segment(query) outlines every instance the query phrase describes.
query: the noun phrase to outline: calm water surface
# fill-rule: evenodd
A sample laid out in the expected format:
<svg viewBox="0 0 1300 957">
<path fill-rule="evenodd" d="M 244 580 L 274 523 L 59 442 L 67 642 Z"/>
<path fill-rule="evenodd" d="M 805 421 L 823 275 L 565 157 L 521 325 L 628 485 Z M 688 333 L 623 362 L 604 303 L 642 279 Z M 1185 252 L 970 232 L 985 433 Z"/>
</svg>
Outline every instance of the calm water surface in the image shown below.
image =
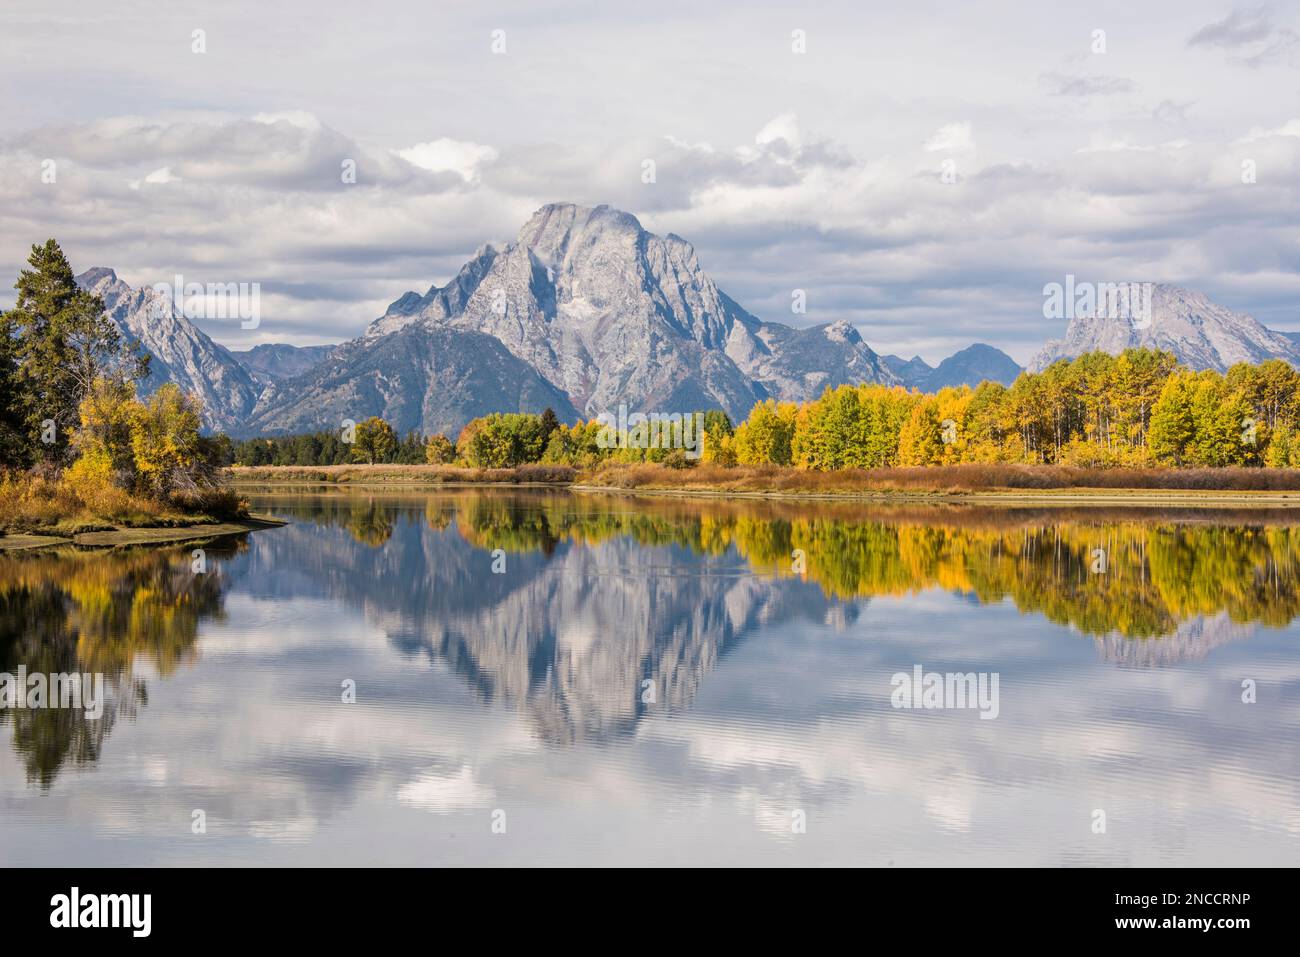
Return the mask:
<svg viewBox="0 0 1300 957">
<path fill-rule="evenodd" d="M 473 490 L 430 493 L 256 494 L 252 504 L 293 524 L 206 546 L 207 572 L 191 572 L 191 548 L 0 555 L 0 671 L 100 671 L 108 677 L 109 703 L 99 722 L 73 710 L 0 711 L 0 861 L 4 864 L 870 864 L 1300 864 L 1300 514 L 748 504 Z M 998 717 L 981 720 L 978 710 L 893 708 L 891 676 L 923 670 L 998 674 Z M 205 812 L 207 833 L 193 834 L 194 811 Z M 1105 811 L 1106 833 L 1093 833 L 1096 810 Z M 1258 701 L 1241 701 L 1249 679 Z"/>
</svg>

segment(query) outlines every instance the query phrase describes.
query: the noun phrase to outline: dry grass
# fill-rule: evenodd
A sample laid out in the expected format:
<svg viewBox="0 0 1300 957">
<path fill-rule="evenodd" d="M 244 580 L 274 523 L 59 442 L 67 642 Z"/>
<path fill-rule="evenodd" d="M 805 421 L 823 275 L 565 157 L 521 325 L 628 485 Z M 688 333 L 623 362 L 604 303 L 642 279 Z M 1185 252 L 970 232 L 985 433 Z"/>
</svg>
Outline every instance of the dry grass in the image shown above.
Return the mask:
<svg viewBox="0 0 1300 957">
<path fill-rule="evenodd" d="M 727 468 L 702 463 L 686 470 L 648 463 L 610 463 L 586 472 L 559 465 L 528 465 L 512 469 L 481 469 L 445 465 L 235 466 L 230 472 L 238 484 L 403 485 L 412 487 L 463 484 L 538 484 L 562 486 L 576 484 L 624 489 L 682 490 L 797 495 L 825 495 L 886 492 L 930 494 L 1012 491 L 1089 490 L 1149 490 L 1221 492 L 1300 492 L 1300 469 L 1227 468 L 1223 469 L 1093 469 L 1065 466 L 1002 464 L 973 464 L 819 472 L 773 466 Z"/>
<path fill-rule="evenodd" d="M 75 486 L 67 481 L 26 473 L 8 473 L 0 477 L 0 529 L 7 533 L 39 533 L 65 536 L 120 528 L 171 527 L 215 522 L 219 518 L 232 518 L 246 515 L 246 503 L 229 490 L 215 490 L 166 501 L 129 493 L 112 485 L 100 484 Z"/>
<path fill-rule="evenodd" d="M 1300 469 L 1225 468 L 1221 469 L 1089 469 L 1065 466 L 1002 464 L 971 464 L 820 472 L 773 466 L 725 468 L 703 464 L 683 471 L 654 464 L 607 465 L 582 475 L 581 484 L 624 489 L 675 489 L 782 494 L 846 494 L 872 492 L 953 493 L 1024 490 L 1028 491 L 1069 489 L 1300 492 Z"/>
<path fill-rule="evenodd" d="M 357 465 L 328 466 L 235 466 L 230 469 L 231 478 L 237 483 L 280 484 L 430 484 L 437 485 L 462 483 L 485 484 L 541 484 L 568 485 L 577 477 L 577 470 L 569 466 L 553 465 L 528 465 L 507 469 L 466 468 L 447 465 Z"/>
</svg>

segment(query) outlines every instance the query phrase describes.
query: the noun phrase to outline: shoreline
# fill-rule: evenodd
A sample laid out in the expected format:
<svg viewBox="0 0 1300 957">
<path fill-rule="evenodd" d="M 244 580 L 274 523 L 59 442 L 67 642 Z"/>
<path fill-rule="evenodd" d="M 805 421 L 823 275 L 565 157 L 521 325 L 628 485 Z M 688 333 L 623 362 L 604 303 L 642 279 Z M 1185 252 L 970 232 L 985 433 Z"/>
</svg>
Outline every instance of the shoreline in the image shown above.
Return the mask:
<svg viewBox="0 0 1300 957">
<path fill-rule="evenodd" d="M 1171 506 L 1300 508 L 1300 491 L 1076 488 L 1046 489 L 1002 489 L 929 491 L 897 489 L 868 489 L 837 491 L 747 490 L 676 486 L 647 486 L 625 487 L 605 484 L 495 481 L 439 481 L 408 479 L 397 481 L 373 480 L 340 482 L 301 480 L 235 482 L 235 486 L 245 490 L 263 490 L 279 493 L 319 491 L 406 491 L 547 489 L 590 494 L 797 502 L 868 502 L 913 504 L 1052 505 L 1117 505 L 1150 507 Z"/>
<path fill-rule="evenodd" d="M 1218 490 L 1070 488 L 1064 489 L 1010 489 L 927 491 L 888 489 L 827 492 L 774 490 L 740 490 L 688 487 L 631 487 L 573 484 L 567 488 L 575 492 L 606 494 L 667 496 L 706 499 L 742 499 L 758 501 L 815 502 L 867 502 L 916 504 L 1097 505 L 1115 505 L 1157 507 L 1167 505 L 1217 507 L 1225 505 L 1300 508 L 1300 492 Z"/>
<path fill-rule="evenodd" d="M 126 546 L 156 544 L 164 545 L 190 541 L 197 541 L 286 526 L 287 522 L 264 515 L 251 515 L 246 519 L 168 527 L 160 526 L 132 528 L 120 528 L 109 531 L 82 532 L 70 536 L 44 535 L 25 533 L 0 536 L 0 552 L 13 552 L 68 545 L 85 548 L 108 548 Z"/>
<path fill-rule="evenodd" d="M 1085 472 L 1053 466 L 1013 467 L 991 477 L 960 466 L 905 470 L 809 473 L 788 469 L 773 471 L 713 469 L 701 476 L 651 465 L 586 471 L 527 465 L 512 469 L 478 469 L 431 465 L 383 466 L 346 465 L 317 467 L 262 466 L 230 470 L 232 488 L 276 494 L 346 490 L 427 492 L 475 489 L 565 490 L 577 493 L 762 501 L 939 504 L 1183 507 L 1247 507 L 1300 508 L 1300 470 L 1261 472 L 1226 470 L 1221 474 L 1109 470 Z"/>
</svg>

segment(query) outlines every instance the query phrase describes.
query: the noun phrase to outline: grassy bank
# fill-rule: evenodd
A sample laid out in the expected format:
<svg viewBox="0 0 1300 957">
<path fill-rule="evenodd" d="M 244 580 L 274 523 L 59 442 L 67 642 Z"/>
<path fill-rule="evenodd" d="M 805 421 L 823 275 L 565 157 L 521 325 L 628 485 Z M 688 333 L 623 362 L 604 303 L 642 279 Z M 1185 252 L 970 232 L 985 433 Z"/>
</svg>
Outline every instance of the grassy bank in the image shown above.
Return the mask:
<svg viewBox="0 0 1300 957">
<path fill-rule="evenodd" d="M 995 465 L 973 464 L 821 472 L 773 466 L 727 468 L 704 464 L 688 469 L 674 469 L 655 464 L 609 465 L 584 474 L 575 484 L 581 488 L 638 491 L 669 491 L 702 494 L 796 497 L 887 496 L 964 496 L 1001 494 L 1022 497 L 1065 497 L 1074 495 L 1107 498 L 1195 497 L 1208 494 L 1218 498 L 1247 497 L 1294 498 L 1300 503 L 1300 469 L 1225 468 L 1221 469 L 1087 469 L 1063 466 L 1004 464 Z"/>
<path fill-rule="evenodd" d="M 728 467 L 706 464 L 680 469 L 652 463 L 610 464 L 584 471 L 560 465 L 529 465 L 508 469 L 487 469 L 440 465 L 259 466 L 231 468 L 231 481 L 240 486 L 369 486 L 406 487 L 472 485 L 539 485 L 594 490 L 633 491 L 725 496 L 793 498 L 886 497 L 920 498 L 1002 496 L 1010 498 L 1056 500 L 1076 497 L 1097 500 L 1144 500 L 1213 498 L 1218 501 L 1263 499 L 1300 504 L 1300 469 L 1225 468 L 1181 469 L 1092 469 L 1052 465 L 972 464 L 855 470 L 817 471 L 774 466 Z"/>
<path fill-rule="evenodd" d="M 579 470 L 563 465 L 526 465 L 515 468 L 492 469 L 438 465 L 371 465 L 357 464 L 326 466 L 233 466 L 229 469 L 231 481 L 236 484 L 277 485 L 281 484 L 416 485 L 489 484 L 565 486 L 574 483 Z"/>
<path fill-rule="evenodd" d="M 7 538 L 32 535 L 71 539 L 82 534 L 140 529 L 172 529 L 205 526 L 248 517 L 246 503 L 230 489 L 215 489 L 188 495 L 176 494 L 164 498 L 135 494 L 110 485 L 89 483 L 77 484 L 61 478 L 46 478 L 26 471 L 0 476 L 0 536 Z"/>
</svg>

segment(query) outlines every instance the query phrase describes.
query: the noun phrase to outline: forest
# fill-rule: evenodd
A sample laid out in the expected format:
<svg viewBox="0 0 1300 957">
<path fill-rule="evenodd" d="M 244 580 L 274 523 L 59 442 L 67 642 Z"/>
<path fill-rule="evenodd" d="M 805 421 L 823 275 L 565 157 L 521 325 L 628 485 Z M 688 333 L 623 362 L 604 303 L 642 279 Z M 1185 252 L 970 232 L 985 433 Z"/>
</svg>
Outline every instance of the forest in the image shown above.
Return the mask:
<svg viewBox="0 0 1300 957">
<path fill-rule="evenodd" d="M 762 401 L 736 427 L 720 410 L 705 410 L 701 462 L 723 467 L 776 465 L 814 471 L 986 463 L 1016 463 L 1087 468 L 1216 468 L 1225 466 L 1287 468 L 1300 465 L 1300 374 L 1282 359 L 1234 366 L 1225 372 L 1189 370 L 1164 350 L 1130 349 L 1117 356 L 1098 351 L 1059 362 L 1038 373 L 1025 372 L 1009 387 L 989 381 L 930 394 L 880 384 L 840 385 L 805 403 Z M 457 437 L 408 435 L 401 440 L 384 420 L 374 417 L 357 425 L 352 440 L 333 432 L 243 441 L 232 446 L 231 459 L 239 465 L 328 465 L 349 462 L 454 464 L 492 469 L 539 463 L 591 468 L 610 463 L 649 461 L 687 469 L 695 461 L 665 441 L 655 447 L 634 433 L 621 442 L 608 441 L 607 426 L 595 420 L 565 425 L 549 409 L 541 414 L 497 413 L 472 420 Z"/>
</svg>

